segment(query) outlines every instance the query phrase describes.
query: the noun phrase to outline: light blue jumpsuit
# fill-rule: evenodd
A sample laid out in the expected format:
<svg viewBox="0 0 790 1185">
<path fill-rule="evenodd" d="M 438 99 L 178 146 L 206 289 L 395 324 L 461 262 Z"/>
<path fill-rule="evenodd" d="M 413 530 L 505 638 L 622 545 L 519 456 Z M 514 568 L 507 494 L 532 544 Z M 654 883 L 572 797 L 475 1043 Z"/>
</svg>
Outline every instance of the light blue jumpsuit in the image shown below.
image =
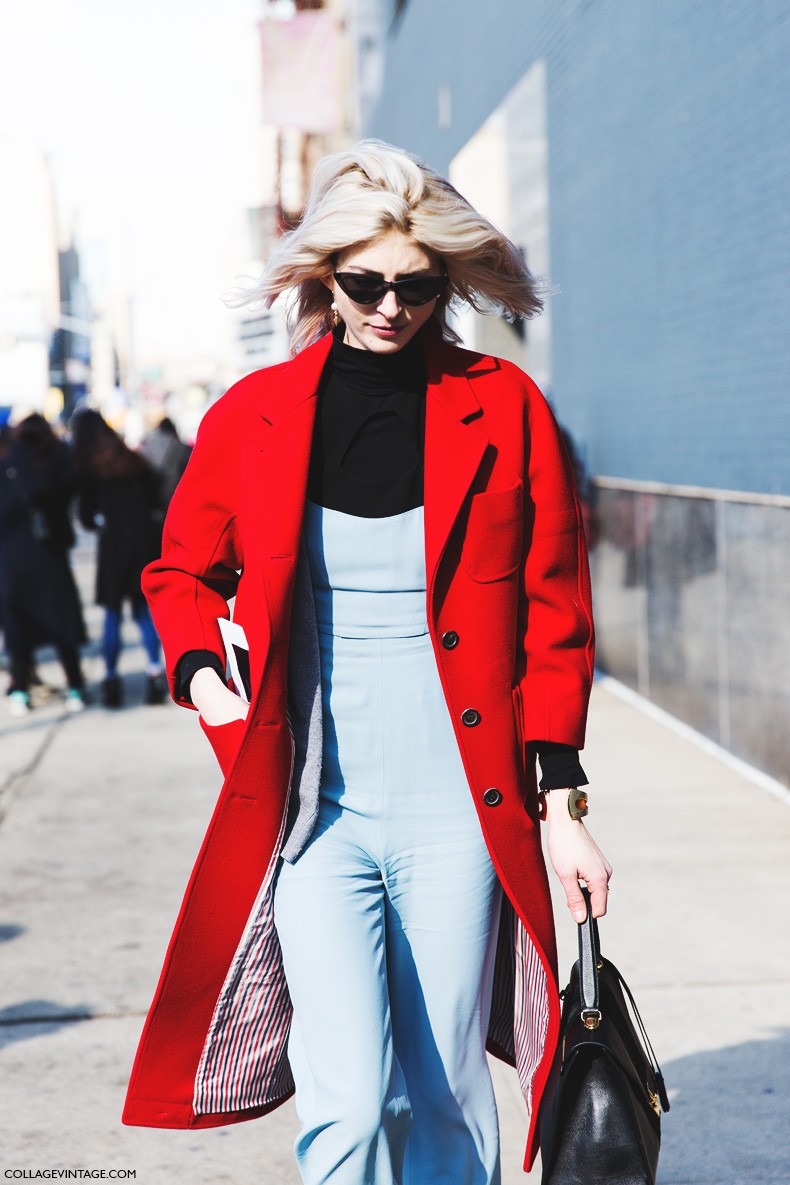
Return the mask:
<svg viewBox="0 0 790 1185">
<path fill-rule="evenodd" d="M 499 1181 L 498 1122 L 485 1049 L 501 891 L 482 836 L 441 687 L 427 624 L 423 507 L 385 518 L 358 517 L 307 502 L 304 528 L 316 602 L 320 645 L 324 720 L 324 748 L 318 824 L 306 848 L 293 864 L 280 863 L 274 913 L 295 1014 L 288 1048 L 302 1129 L 295 1147 L 305 1185 L 496 1185 Z"/>
</svg>

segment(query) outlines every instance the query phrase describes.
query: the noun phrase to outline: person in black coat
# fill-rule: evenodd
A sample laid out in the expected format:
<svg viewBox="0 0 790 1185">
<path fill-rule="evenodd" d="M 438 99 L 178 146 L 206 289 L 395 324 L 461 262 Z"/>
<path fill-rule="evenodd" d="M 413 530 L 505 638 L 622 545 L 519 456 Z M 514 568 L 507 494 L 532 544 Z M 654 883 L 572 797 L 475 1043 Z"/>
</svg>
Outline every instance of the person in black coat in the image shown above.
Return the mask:
<svg viewBox="0 0 790 1185">
<path fill-rule="evenodd" d="M 48 643 L 56 647 L 68 684 L 66 707 L 72 711 L 84 707 L 84 682 L 78 649 L 86 640 L 81 604 L 67 554 L 75 540 L 68 509 L 74 490 L 74 475 L 68 447 L 56 437 L 45 418 L 37 413 L 28 416 L 8 435 L 0 464 L 0 608 L 10 662 L 9 708 L 18 716 L 30 711 L 30 688 L 35 675 L 34 650 Z"/>
<path fill-rule="evenodd" d="M 118 672 L 121 638 L 122 606 L 128 600 L 148 657 L 146 699 L 149 704 L 164 703 L 167 691 L 161 660 L 160 643 L 139 584 L 142 570 L 159 552 L 159 534 L 156 517 L 159 500 L 158 478 L 144 458 L 130 449 L 98 412 L 88 409 L 77 414 L 72 425 L 73 444 L 79 489 L 79 516 L 84 528 L 98 532 L 98 553 L 96 601 L 105 608 L 102 648 L 106 671 L 102 687 L 102 700 L 106 707 L 119 707 L 123 701 L 123 685 Z"/>
<path fill-rule="evenodd" d="M 160 508 L 163 519 L 176 488 L 185 470 L 191 454 L 191 448 L 180 439 L 174 423 L 169 417 L 164 417 L 142 442 L 141 450 L 142 454 L 159 476 Z"/>
</svg>

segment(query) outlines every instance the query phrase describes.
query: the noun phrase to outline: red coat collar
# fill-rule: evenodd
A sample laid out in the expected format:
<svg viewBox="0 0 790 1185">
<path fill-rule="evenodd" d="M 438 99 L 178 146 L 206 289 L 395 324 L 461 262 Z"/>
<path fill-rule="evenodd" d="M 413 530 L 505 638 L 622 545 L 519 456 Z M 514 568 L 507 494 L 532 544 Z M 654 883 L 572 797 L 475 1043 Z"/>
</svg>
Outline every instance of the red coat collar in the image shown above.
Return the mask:
<svg viewBox="0 0 790 1185">
<path fill-rule="evenodd" d="M 422 333 L 429 397 L 438 399 L 454 419 L 465 420 L 480 415 L 482 410 L 469 380 L 476 374 L 496 369 L 495 359 L 457 348 L 429 331 Z M 268 372 L 270 380 L 260 398 L 260 414 L 269 425 L 274 425 L 307 399 L 315 398 L 332 345 L 332 333 L 327 333 L 292 359 L 273 368 Z"/>
</svg>

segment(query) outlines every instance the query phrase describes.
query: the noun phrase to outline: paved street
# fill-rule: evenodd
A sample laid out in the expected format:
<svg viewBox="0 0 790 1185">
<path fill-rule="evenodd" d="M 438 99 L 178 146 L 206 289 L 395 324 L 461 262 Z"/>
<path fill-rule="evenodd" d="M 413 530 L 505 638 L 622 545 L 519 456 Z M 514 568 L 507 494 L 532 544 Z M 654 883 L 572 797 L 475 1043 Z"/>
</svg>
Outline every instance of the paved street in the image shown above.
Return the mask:
<svg viewBox="0 0 790 1185">
<path fill-rule="evenodd" d="M 289 1148 L 297 1126 L 290 1104 L 264 1120 L 200 1134 L 123 1128 L 119 1117 L 133 1053 L 176 911 L 219 783 L 212 755 L 191 712 L 142 706 L 142 658 L 134 643 L 124 654 L 129 706 L 117 713 L 95 707 L 69 718 L 56 705 L 40 708 L 22 721 L 0 718 L 0 1110 L 0 1172 L 53 1168 L 133 1169 L 142 1185 L 223 1182 L 289 1185 L 298 1183 Z M 586 764 L 591 783 L 591 829 L 615 867 L 609 917 L 602 926 L 602 946 L 630 981 L 665 1071 L 673 1109 L 664 1122 L 661 1185 L 746 1185 L 790 1181 L 786 1104 L 790 1058 L 790 963 L 786 872 L 790 847 L 789 806 L 600 684 L 595 691 Z M 514 1075 L 503 1067 L 495 1071 L 503 1128 L 503 1182 L 527 1181 L 520 1169 L 525 1127 Z M 575 927 L 558 903 L 564 977 L 574 956 Z M 94 682 L 101 673 L 95 653 L 86 664 Z M 60 672 L 44 664 L 41 673 L 56 682 Z"/>
</svg>

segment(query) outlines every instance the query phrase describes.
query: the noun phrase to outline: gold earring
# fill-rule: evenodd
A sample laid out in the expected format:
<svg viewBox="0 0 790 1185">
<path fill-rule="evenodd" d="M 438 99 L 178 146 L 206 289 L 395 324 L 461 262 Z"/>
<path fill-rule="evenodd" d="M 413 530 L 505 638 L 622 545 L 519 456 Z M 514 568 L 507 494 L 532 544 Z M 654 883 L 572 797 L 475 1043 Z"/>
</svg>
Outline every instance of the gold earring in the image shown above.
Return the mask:
<svg viewBox="0 0 790 1185">
<path fill-rule="evenodd" d="M 332 301 L 331 307 L 332 321 L 332 325 L 334 329 L 339 325 L 341 320 L 339 312 L 336 303 Z"/>
</svg>

